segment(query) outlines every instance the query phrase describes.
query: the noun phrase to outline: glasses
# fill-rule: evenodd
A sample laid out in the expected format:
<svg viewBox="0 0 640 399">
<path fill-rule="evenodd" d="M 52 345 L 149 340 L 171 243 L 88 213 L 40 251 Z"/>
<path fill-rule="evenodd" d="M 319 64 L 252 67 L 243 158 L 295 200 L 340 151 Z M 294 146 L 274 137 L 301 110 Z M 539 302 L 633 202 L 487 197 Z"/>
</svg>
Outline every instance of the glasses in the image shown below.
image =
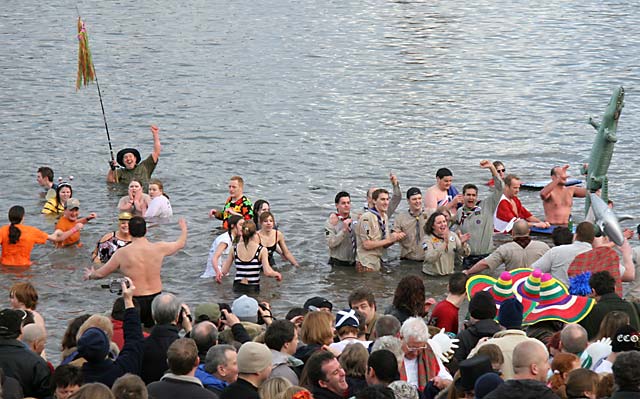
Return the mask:
<svg viewBox="0 0 640 399">
<path fill-rule="evenodd" d="M 410 346 L 407 346 L 407 349 L 411 352 L 416 352 L 427 349 L 427 345 L 423 345 L 425 346 L 414 347 Z"/>
<path fill-rule="evenodd" d="M 497 169 L 497 172 L 502 173 L 506 172 L 506 169 Z"/>
</svg>

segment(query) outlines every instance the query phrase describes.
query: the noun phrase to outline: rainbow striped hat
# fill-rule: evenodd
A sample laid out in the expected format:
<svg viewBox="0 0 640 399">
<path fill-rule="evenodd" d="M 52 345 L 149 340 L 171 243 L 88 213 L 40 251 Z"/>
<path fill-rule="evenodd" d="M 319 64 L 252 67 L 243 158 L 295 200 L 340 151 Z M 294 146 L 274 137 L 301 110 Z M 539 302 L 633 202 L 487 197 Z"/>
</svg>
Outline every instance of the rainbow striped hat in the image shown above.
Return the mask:
<svg viewBox="0 0 640 399">
<path fill-rule="evenodd" d="M 496 306 L 499 311 L 501 303 L 504 301 L 515 296 L 513 289 L 513 277 L 511 273 L 504 271 L 497 280 L 492 277 L 484 275 L 477 275 L 470 277 L 467 281 L 466 288 L 467 294 L 469 301 L 477 292 L 484 291 L 488 291 L 492 296 L 496 302 Z M 525 298 L 518 298 L 523 305 L 523 314 L 525 315 L 532 310 L 535 305 L 535 303 Z"/>
</svg>

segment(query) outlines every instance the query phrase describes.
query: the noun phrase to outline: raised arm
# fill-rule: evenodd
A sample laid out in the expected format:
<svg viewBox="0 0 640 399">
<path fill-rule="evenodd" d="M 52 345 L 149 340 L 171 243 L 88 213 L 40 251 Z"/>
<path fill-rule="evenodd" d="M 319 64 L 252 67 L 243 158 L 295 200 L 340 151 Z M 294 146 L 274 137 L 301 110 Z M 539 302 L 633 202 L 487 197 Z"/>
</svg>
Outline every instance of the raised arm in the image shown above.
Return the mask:
<svg viewBox="0 0 640 399">
<path fill-rule="evenodd" d="M 186 222 L 184 218 L 180 218 L 178 222 L 181 229 L 181 233 L 179 237 L 176 241 L 172 242 L 164 242 L 162 248 L 165 256 L 173 255 L 185 246 L 187 238 L 188 231 Z"/>
<path fill-rule="evenodd" d="M 53 242 L 61 242 L 65 240 L 74 234 L 82 229 L 84 225 L 81 223 L 77 223 L 73 228 L 67 231 L 63 231 L 59 229 L 55 230 L 52 234 L 48 235 L 47 239 Z"/>
<path fill-rule="evenodd" d="M 393 214 L 399 205 L 402 199 L 402 195 L 397 177 L 392 173 L 390 173 L 389 177 L 392 184 L 392 196 L 390 200 L 387 212 L 389 216 Z"/>
<path fill-rule="evenodd" d="M 151 130 L 153 135 L 154 145 L 152 155 L 154 162 L 157 163 L 161 152 L 161 145 L 159 135 L 159 129 L 156 125 L 151 125 Z"/>
</svg>

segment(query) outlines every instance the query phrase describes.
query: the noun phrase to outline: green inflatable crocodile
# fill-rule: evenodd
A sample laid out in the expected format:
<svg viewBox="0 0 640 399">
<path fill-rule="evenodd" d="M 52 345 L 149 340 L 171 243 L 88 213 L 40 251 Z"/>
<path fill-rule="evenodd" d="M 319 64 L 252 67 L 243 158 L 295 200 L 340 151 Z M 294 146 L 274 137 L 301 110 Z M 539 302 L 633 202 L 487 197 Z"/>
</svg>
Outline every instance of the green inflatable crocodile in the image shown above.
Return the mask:
<svg viewBox="0 0 640 399">
<path fill-rule="evenodd" d="M 583 173 L 587 175 L 586 180 L 586 188 L 590 193 L 594 193 L 601 188 L 601 197 L 606 204 L 608 201 L 608 193 L 607 174 L 617 138 L 616 133 L 618 122 L 624 103 L 624 87 L 618 87 L 614 91 L 605 111 L 603 118 L 600 124 L 596 123 L 591 117 L 588 122 L 598 131 L 592 147 L 587 168 Z M 585 217 L 588 212 L 591 205 L 589 195 L 586 199 Z"/>
</svg>

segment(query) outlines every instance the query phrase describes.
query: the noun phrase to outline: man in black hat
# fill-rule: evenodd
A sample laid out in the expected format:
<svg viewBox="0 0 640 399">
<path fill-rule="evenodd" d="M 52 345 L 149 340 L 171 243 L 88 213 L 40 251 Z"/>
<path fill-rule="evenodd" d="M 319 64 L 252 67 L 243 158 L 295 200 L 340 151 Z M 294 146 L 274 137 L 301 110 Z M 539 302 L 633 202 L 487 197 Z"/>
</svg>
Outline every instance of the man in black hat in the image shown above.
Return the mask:
<svg viewBox="0 0 640 399">
<path fill-rule="evenodd" d="M 22 322 L 26 317 L 26 313 L 22 310 L 5 309 L 0 312 L 0 369 L 3 369 L 6 376 L 14 378 L 21 384 L 25 397 L 47 397 L 52 394 L 51 379 L 51 372 L 45 361 L 39 356 L 30 350 L 21 342 L 17 340 L 22 331 Z"/>
<path fill-rule="evenodd" d="M 149 180 L 155 168 L 159 158 L 161 150 L 161 145 L 159 137 L 159 129 L 156 125 L 151 125 L 151 129 L 154 141 L 154 145 L 153 152 L 145 160 L 141 162 L 141 156 L 138 150 L 133 148 L 126 148 L 119 151 L 117 155 L 117 160 L 110 163 L 111 168 L 107 175 L 107 182 L 114 183 L 121 183 L 127 185 L 133 180 L 139 181 L 146 192 Z M 118 163 L 122 167 L 118 169 Z"/>
</svg>

